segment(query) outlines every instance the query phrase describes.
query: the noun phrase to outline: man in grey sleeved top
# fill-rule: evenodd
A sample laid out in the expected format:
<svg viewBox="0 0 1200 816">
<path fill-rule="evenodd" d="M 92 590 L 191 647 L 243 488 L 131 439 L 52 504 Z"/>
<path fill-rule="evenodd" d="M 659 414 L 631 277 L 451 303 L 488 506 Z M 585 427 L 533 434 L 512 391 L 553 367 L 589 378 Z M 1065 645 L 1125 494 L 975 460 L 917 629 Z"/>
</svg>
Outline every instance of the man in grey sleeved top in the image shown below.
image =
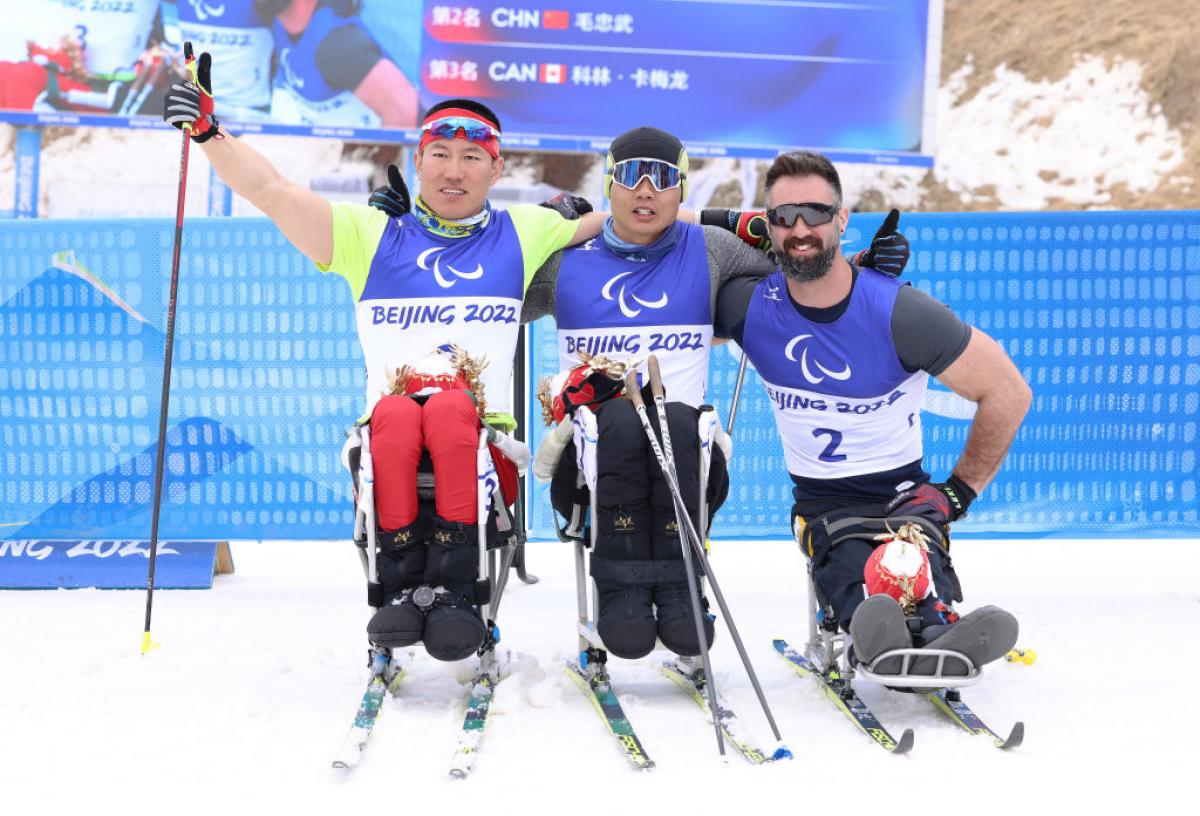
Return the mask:
<svg viewBox="0 0 1200 816">
<path fill-rule="evenodd" d="M 870 269 L 849 265 L 837 252 L 847 218 L 836 168 L 822 155 L 800 151 L 778 157 L 767 174 L 768 223 L 780 270 L 759 283 L 734 281 L 721 290 L 716 333 L 738 340 L 767 387 L 794 487 L 793 515 L 818 593 L 852 637 L 857 658 L 868 665 L 886 651 L 913 646 L 950 649 L 967 655 L 976 667 L 1004 655 L 1017 640 L 1017 619 L 997 607 L 985 606 L 959 619 L 951 604 L 963 598 L 946 549 L 949 527 L 995 477 L 1031 401 L 1031 391 L 1007 354 L 989 336 L 961 322 L 947 307 L 922 292 Z M 933 483 L 923 467 L 920 414 L 929 374 L 977 406 L 965 449 L 945 482 Z M 929 535 L 928 563 L 902 575 L 871 558 L 880 543 L 874 535 L 911 519 Z M 899 671 L 899 663 L 876 671 Z"/>
</svg>

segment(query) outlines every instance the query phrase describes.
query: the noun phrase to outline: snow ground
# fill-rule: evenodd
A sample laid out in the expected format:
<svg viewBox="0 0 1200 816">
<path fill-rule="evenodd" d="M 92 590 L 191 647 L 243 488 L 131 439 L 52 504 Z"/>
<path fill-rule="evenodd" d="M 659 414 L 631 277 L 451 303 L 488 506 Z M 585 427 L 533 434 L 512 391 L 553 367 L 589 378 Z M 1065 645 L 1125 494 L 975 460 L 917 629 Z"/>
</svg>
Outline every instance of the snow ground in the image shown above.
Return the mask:
<svg viewBox="0 0 1200 816">
<path fill-rule="evenodd" d="M 802 558 L 788 542 L 717 542 L 713 562 L 794 761 L 753 768 L 733 754 L 724 766 L 716 756 L 713 732 L 693 703 L 657 672 L 657 659 L 610 664 L 623 703 L 657 769 L 641 775 L 628 767 L 592 708 L 559 667 L 573 652 L 573 557 L 562 544 L 530 544 L 529 568 L 543 579 L 538 585 L 511 584 L 502 608 L 503 646 L 516 651 L 514 674 L 501 684 L 473 777 L 453 782 L 446 774 L 463 711 L 470 664 L 438 664 L 420 652 L 397 700 L 388 700 L 363 763 L 351 773 L 330 770 L 329 762 L 352 719 L 365 684 L 363 587 L 357 557 L 348 542 L 245 542 L 233 544 L 237 574 L 219 577 L 211 591 L 156 592 L 152 633 L 163 648 L 139 657 L 145 593 L 95 591 L 1 592 L 0 783 L 7 813 L 76 813 L 97 806 L 124 814 L 209 812 L 217 805 L 240 813 L 259 806 L 286 813 L 461 813 L 470 808 L 538 814 L 577 808 L 638 813 L 669 807 L 715 811 L 788 810 L 995 813 L 1067 805 L 1079 812 L 1175 812 L 1195 765 L 1196 677 L 1200 669 L 1200 547 L 1196 541 L 959 541 L 954 554 L 971 601 L 1004 605 L 1022 620 L 1021 644 L 1040 653 L 1034 667 L 997 663 L 965 698 L 997 732 L 1024 718 L 1026 745 L 1007 755 L 956 729 L 924 702 L 863 684 L 862 695 L 894 733 L 914 726 L 917 745 L 908 757 L 889 756 L 868 741 L 822 697 L 815 683 L 794 676 L 772 652 L 771 637 L 803 641 Z M 764 743 L 770 734 L 727 634 L 722 629 L 713 656 L 720 690 Z"/>
</svg>

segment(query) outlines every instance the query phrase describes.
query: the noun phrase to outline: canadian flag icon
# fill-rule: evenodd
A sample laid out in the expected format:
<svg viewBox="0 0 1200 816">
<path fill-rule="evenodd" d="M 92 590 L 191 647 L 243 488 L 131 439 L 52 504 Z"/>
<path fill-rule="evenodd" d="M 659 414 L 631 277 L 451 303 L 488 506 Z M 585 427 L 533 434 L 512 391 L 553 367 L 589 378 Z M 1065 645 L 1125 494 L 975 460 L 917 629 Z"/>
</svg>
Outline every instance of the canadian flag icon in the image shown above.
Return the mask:
<svg viewBox="0 0 1200 816">
<path fill-rule="evenodd" d="M 539 78 L 540 82 L 551 84 L 560 84 L 565 83 L 567 74 L 567 66 L 564 64 L 540 64 Z"/>
</svg>

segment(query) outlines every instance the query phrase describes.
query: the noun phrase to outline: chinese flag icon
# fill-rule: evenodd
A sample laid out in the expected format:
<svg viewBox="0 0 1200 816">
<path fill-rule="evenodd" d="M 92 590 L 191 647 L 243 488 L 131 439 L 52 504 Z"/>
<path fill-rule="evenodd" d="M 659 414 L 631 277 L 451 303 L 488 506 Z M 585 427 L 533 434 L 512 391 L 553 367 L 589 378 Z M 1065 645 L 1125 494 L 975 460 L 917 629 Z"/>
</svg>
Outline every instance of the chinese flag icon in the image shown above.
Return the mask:
<svg viewBox="0 0 1200 816">
<path fill-rule="evenodd" d="M 540 82 L 551 84 L 561 84 L 566 81 L 567 67 L 565 64 L 540 64 L 539 78 Z"/>
<path fill-rule="evenodd" d="M 564 10 L 544 10 L 542 13 L 542 27 L 546 29 L 552 29 L 565 30 L 569 28 L 570 18 L 569 12 Z"/>
</svg>

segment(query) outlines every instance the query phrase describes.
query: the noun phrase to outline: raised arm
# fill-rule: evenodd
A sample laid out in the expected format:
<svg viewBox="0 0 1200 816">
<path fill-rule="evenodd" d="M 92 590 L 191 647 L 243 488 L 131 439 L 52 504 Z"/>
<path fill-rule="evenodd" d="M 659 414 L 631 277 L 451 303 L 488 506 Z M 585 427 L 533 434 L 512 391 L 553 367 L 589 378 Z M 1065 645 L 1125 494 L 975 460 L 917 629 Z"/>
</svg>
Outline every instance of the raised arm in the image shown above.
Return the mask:
<svg viewBox="0 0 1200 816">
<path fill-rule="evenodd" d="M 212 140 L 200 145 L 217 174 L 233 191 L 245 198 L 270 218 L 298 250 L 318 264 L 327 265 L 332 261 L 333 247 L 332 212 L 328 200 L 284 178 L 262 154 L 245 143 L 229 136 Z"/>
<path fill-rule="evenodd" d="M 248 200 L 270 218 L 298 250 L 318 264 L 331 263 L 333 248 L 332 214 L 329 202 L 316 194 L 284 178 L 260 152 L 220 131 L 219 122 L 213 114 L 210 55 L 204 52 L 197 63 L 196 81 L 175 82 L 167 93 L 164 103 L 163 119 L 179 128 L 188 127 L 194 141 L 198 142 L 217 175 L 235 192 Z"/>
</svg>

